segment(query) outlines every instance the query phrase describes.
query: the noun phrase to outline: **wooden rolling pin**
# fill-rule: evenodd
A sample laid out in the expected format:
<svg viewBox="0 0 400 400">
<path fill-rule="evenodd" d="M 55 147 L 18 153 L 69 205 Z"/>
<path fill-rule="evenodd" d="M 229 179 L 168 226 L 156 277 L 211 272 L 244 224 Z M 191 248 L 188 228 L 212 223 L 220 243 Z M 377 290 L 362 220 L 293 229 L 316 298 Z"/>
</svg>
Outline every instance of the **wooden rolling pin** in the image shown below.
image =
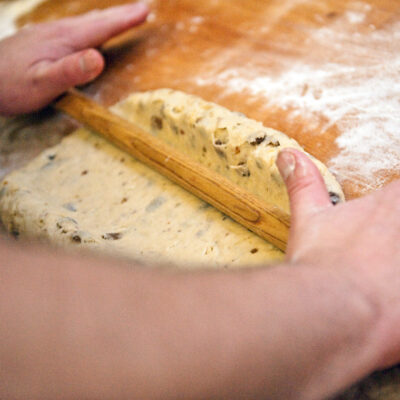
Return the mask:
<svg viewBox="0 0 400 400">
<path fill-rule="evenodd" d="M 274 205 L 266 203 L 232 183 L 224 177 L 193 161 L 135 125 L 117 116 L 76 90 L 71 90 L 54 104 L 55 108 L 64 112 L 99 133 L 117 146 L 130 154 L 134 157 L 224 213 L 239 223 L 284 251 L 286 247 L 289 227 L 289 216 Z"/>
</svg>

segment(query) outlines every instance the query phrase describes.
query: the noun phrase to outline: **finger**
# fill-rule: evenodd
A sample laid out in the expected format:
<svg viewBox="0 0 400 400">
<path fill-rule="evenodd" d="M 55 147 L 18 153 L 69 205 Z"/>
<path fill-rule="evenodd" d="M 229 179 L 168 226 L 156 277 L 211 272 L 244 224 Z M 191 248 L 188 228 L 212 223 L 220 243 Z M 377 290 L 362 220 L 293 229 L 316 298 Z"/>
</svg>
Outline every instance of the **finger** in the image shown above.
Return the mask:
<svg viewBox="0 0 400 400">
<path fill-rule="evenodd" d="M 316 165 L 304 154 L 294 149 L 285 149 L 280 152 L 277 159 L 277 165 L 287 187 L 290 202 L 291 214 L 291 221 L 292 229 L 295 231 L 307 221 L 309 217 L 315 214 L 325 208 L 332 206 L 330 198 L 323 179 Z"/>
<path fill-rule="evenodd" d="M 38 65 L 34 73 L 34 80 L 36 87 L 40 90 L 43 83 L 49 92 L 47 97 L 51 99 L 56 97 L 73 86 L 81 85 L 89 82 L 96 78 L 102 71 L 105 65 L 103 57 L 96 49 L 90 49 L 72 54 L 65 57 L 54 62 L 48 62 Z"/>
<path fill-rule="evenodd" d="M 145 21 L 149 11 L 148 6 L 144 3 L 137 3 L 109 8 L 101 11 L 97 10 L 77 17 L 67 18 L 54 23 L 57 31 L 56 23 L 61 33 L 66 35 L 65 39 L 68 45 L 77 50 L 80 50 L 91 47 L 97 47 L 113 37 Z"/>
</svg>

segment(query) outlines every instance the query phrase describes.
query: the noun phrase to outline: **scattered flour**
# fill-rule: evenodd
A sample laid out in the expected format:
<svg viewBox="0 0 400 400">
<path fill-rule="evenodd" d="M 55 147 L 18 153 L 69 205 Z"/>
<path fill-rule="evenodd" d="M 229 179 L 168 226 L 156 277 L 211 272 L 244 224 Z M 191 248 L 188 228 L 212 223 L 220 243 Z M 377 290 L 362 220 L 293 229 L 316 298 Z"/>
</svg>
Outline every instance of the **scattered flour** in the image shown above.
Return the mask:
<svg viewBox="0 0 400 400">
<path fill-rule="evenodd" d="M 351 11 L 347 11 L 345 15 L 348 21 L 352 24 L 359 24 L 365 21 L 365 14 L 361 12 Z"/>
<path fill-rule="evenodd" d="M 195 16 L 191 18 L 190 21 L 193 24 L 200 24 L 204 22 L 204 17 L 200 16 Z"/>
<path fill-rule="evenodd" d="M 156 19 L 156 14 L 153 10 L 153 12 L 150 12 L 147 18 L 147 22 L 151 23 L 155 21 Z"/>
<path fill-rule="evenodd" d="M 180 21 L 176 23 L 176 29 L 179 30 L 184 30 L 185 28 L 185 24 L 181 21 Z"/>
<path fill-rule="evenodd" d="M 400 171 L 400 56 L 398 50 L 387 48 L 387 44 L 392 42 L 400 30 L 400 24 L 393 24 L 389 29 L 368 32 L 366 37 L 335 27 L 325 27 L 315 30 L 310 36 L 311 46 L 324 46 L 328 43 L 336 44 L 332 49 L 337 52 L 338 57 L 328 57 L 336 62 L 321 62 L 305 57 L 300 62 L 287 59 L 282 60 L 280 73 L 266 75 L 262 67 L 257 71 L 244 67 L 232 67 L 216 73 L 206 71 L 195 82 L 200 86 L 217 85 L 223 87 L 225 93 L 242 93 L 246 96 L 265 99 L 267 105 L 286 110 L 287 118 L 306 120 L 312 131 L 322 134 L 334 126 L 338 128 L 340 134 L 335 141 L 340 152 L 327 164 L 342 182 L 347 181 L 357 185 L 359 193 L 365 193 L 383 186 L 391 176 L 398 175 Z M 351 23 L 357 23 L 364 19 L 353 15 Z M 376 48 L 371 56 L 371 46 L 361 45 L 367 41 Z M 350 14 L 346 13 L 343 19 L 348 19 Z"/>
<path fill-rule="evenodd" d="M 0 40 L 4 38 L 13 34 L 17 29 L 15 25 L 15 21 L 22 15 L 30 11 L 36 6 L 44 0 L 18 0 L 16 1 L 12 1 L 4 2 L 0 3 Z"/>
<path fill-rule="evenodd" d="M 262 65 L 259 71 L 232 63 L 233 67 L 220 71 L 220 65 L 227 65 L 226 60 L 235 53 L 229 48 L 212 62 L 195 81 L 200 86 L 211 86 L 218 85 L 223 88 L 225 93 L 242 93 L 264 99 L 268 105 L 287 110 L 287 118 L 307 120 L 310 130 L 319 131 L 321 135 L 334 126 L 338 128 L 339 134 L 336 140 L 339 152 L 328 164 L 341 181 L 349 181 L 359 186 L 360 192 L 367 192 L 380 187 L 388 180 L 388 176 L 399 174 L 400 167 L 400 56 L 398 42 L 400 38 L 400 22 L 378 29 L 371 23 L 368 32 L 354 32 L 354 25 L 365 24 L 373 9 L 363 3 L 352 2 L 352 8 L 344 13 L 336 22 L 313 29 L 304 43 L 313 55 L 314 45 L 332 52 L 317 62 L 310 57 L 302 57 L 300 62 L 282 58 L 281 73 L 267 74 Z M 14 22 L 20 15 L 29 11 L 43 0 L 17 0 L 0 4 L 0 39 L 13 33 L 16 29 Z M 263 33 L 267 33 L 283 13 L 287 13 L 295 6 L 299 6 L 306 0 L 295 0 L 285 8 L 279 8 L 279 13 L 268 17 L 273 19 L 265 26 Z M 203 21 L 203 16 L 194 16 L 188 23 L 194 31 Z M 176 30 L 185 29 L 186 24 L 181 21 L 176 24 Z M 149 19 L 156 19 L 154 13 Z M 146 56 L 153 55 L 151 51 Z"/>
</svg>

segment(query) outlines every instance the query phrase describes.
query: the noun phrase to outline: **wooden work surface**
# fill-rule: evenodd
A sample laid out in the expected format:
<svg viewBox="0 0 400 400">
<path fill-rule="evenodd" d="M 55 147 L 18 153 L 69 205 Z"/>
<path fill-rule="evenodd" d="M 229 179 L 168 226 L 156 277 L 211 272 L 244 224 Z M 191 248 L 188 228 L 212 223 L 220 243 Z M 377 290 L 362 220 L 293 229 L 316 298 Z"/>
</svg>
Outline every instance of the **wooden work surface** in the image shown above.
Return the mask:
<svg viewBox="0 0 400 400">
<path fill-rule="evenodd" d="M 189 92 L 241 112 L 293 137 L 308 151 L 327 164 L 342 184 L 348 199 L 364 195 L 400 177 L 400 12 L 400 0 L 201 0 L 152 0 L 152 12 L 146 25 L 130 32 L 104 46 L 108 67 L 102 77 L 84 90 L 103 105 L 110 105 L 133 91 L 168 87 Z M 17 119 L 0 121 L 0 174 L 26 161 L 26 148 L 31 158 L 37 151 L 71 130 L 71 121 L 48 111 L 40 114 Z M 18 25 L 54 19 L 129 1 L 95 0 L 48 0 L 18 20 Z M 384 373 L 379 373 L 346 393 L 341 399 L 400 399 L 400 377 L 397 368 Z M 33 139 L 38 146 L 29 146 Z"/>
</svg>

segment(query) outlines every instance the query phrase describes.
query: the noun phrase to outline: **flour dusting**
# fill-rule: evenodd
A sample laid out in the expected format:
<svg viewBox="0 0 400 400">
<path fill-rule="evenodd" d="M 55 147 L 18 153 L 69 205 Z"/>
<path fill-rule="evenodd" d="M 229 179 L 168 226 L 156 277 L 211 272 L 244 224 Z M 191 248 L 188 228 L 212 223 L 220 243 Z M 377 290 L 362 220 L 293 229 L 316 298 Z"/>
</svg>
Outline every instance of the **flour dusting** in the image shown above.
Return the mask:
<svg viewBox="0 0 400 400">
<path fill-rule="evenodd" d="M 349 11 L 345 13 L 346 17 L 351 24 L 359 24 L 363 22 L 364 22 L 365 16 L 365 14 L 361 12 Z"/>
<path fill-rule="evenodd" d="M 360 53 L 355 53 L 355 63 L 344 62 L 318 62 L 307 58 L 301 61 L 283 60 L 280 73 L 267 75 L 261 70 L 256 73 L 243 67 L 233 67 L 208 77 L 206 73 L 196 81 L 199 86 L 218 85 L 224 87 L 226 93 L 242 93 L 250 97 L 263 98 L 268 106 L 275 107 L 286 110 L 286 117 L 295 120 L 300 118 L 307 121 L 308 126 L 322 135 L 330 128 L 337 127 L 340 133 L 336 140 L 339 153 L 327 164 L 340 180 L 353 182 L 361 192 L 367 192 L 385 185 L 389 175 L 396 176 L 400 170 L 400 53 L 383 48 L 382 43 L 390 43 L 395 34 L 400 28 L 400 24 L 394 24 L 390 29 L 370 32 L 364 37 L 357 33 L 351 34 L 342 29 L 338 32 L 331 28 L 324 27 L 316 30 L 310 38 L 311 45 L 316 46 L 337 43 L 331 48 L 342 47 L 342 56 L 346 54 L 345 42 L 351 40 Z M 368 54 L 369 47 L 360 45 L 367 40 L 375 41 L 377 49 L 375 55 Z M 360 23 L 364 18 L 364 14 L 351 16 L 352 23 Z M 350 14 L 346 13 L 344 17 L 348 19 Z"/>
</svg>

